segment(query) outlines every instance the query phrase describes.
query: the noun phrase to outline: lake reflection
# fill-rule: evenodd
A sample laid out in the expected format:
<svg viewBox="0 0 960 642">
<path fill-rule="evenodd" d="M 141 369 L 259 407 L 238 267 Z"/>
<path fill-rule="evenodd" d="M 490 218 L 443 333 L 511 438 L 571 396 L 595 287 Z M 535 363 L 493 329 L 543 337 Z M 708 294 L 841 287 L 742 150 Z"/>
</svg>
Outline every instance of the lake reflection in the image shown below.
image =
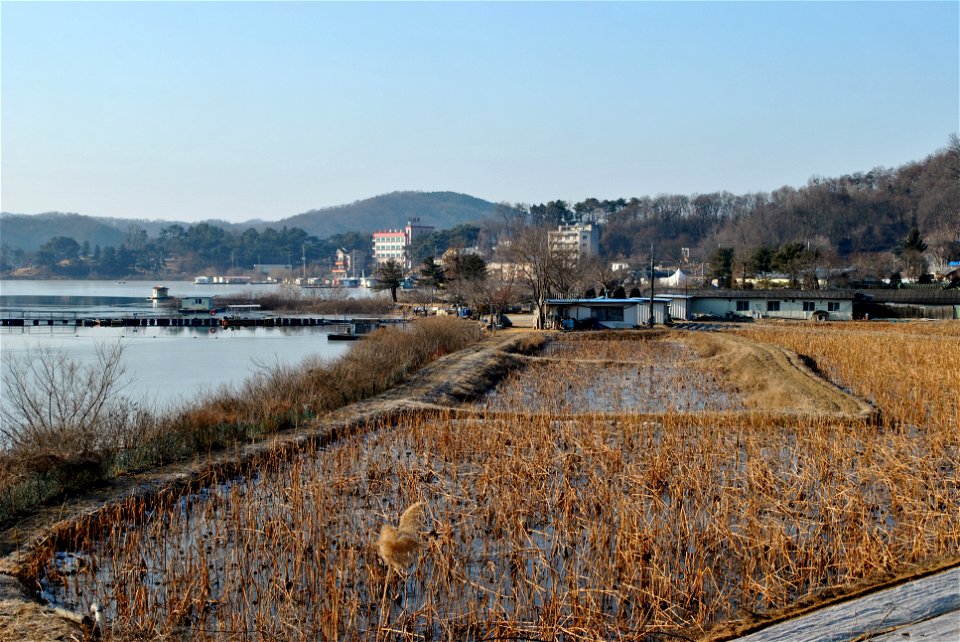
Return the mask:
<svg viewBox="0 0 960 642">
<path fill-rule="evenodd" d="M 237 328 L 233 329 L 170 327 L 89 328 L 68 326 L 0 327 L 0 352 L 16 359 L 31 349 L 43 346 L 65 351 L 70 357 L 83 363 L 95 363 L 95 345 L 119 341 L 123 344 L 127 375 L 126 394 L 161 407 L 206 394 L 225 384 L 238 384 L 256 372 L 259 367 L 280 364 L 296 364 L 314 354 L 325 360 L 334 359 L 350 348 L 350 343 L 328 342 L 326 332 L 317 328 Z M 150 308 L 147 300 L 154 282 L 70 281 L 1 281 L 0 286 L 0 308 L 7 310 L 42 309 L 50 312 L 70 309 L 82 313 L 113 308 L 116 312 L 133 307 Z M 280 286 L 196 286 L 192 283 L 170 282 L 171 294 L 182 295 L 200 292 L 219 295 L 241 293 L 277 292 Z M 358 296 L 370 296 L 366 291 L 357 291 Z"/>
<path fill-rule="evenodd" d="M 311 328 L 243 328 L 222 330 L 218 328 L 166 328 L 156 327 L 134 328 L 1 328 L 0 347 L 4 354 L 15 358 L 26 354 L 29 348 L 48 347 L 60 350 L 81 363 L 95 363 L 95 345 L 120 341 L 124 348 L 123 356 L 127 369 L 128 386 L 124 390 L 129 397 L 141 398 L 159 407 L 207 393 L 223 385 L 241 383 L 261 366 L 298 363 L 307 357 L 316 355 L 325 360 L 334 359 L 348 350 L 351 344 L 327 341 L 327 333 Z"/>
</svg>

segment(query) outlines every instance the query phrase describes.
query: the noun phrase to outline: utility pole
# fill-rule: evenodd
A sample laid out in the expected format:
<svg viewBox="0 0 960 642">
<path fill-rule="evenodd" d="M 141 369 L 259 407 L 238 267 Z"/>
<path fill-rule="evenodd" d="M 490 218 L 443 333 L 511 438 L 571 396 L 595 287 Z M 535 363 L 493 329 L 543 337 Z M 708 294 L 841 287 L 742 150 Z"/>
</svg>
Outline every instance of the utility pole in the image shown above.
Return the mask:
<svg viewBox="0 0 960 642">
<path fill-rule="evenodd" d="M 305 248 L 305 244 L 303 244 L 302 247 L 302 278 L 306 279 L 306 263 Z"/>
<path fill-rule="evenodd" d="M 651 242 L 650 269 L 650 287 L 649 310 L 648 326 L 652 328 L 654 324 L 654 286 L 655 278 L 654 255 L 653 245 Z"/>
</svg>

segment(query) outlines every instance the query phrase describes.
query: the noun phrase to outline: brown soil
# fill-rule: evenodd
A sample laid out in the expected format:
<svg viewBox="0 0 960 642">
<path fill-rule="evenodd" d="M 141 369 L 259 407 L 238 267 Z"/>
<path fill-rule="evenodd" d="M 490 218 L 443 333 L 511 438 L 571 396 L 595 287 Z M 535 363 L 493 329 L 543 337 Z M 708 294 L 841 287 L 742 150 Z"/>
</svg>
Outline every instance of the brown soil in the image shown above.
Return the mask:
<svg viewBox="0 0 960 642">
<path fill-rule="evenodd" d="M 77 616 L 41 606 L 31 599 L 20 580 L 23 559 L 46 537 L 71 521 L 127 496 L 149 496 L 164 490 L 202 486 L 212 472 L 241 471 L 279 449 L 293 449 L 310 440 L 331 440 L 343 433 L 410 412 L 429 410 L 444 411 L 480 396 L 510 370 L 526 362 L 518 353 L 539 345 L 544 334 L 520 330 L 499 332 L 464 350 L 438 359 L 401 385 L 373 399 L 361 401 L 331 414 L 310 428 L 274 435 L 260 442 L 191 461 L 118 478 L 105 487 L 56 507 L 43 508 L 0 533 L 0 601 L 0 640 L 83 640 L 85 633 Z M 793 353 L 737 337 L 712 333 L 669 333 L 672 339 L 681 338 L 706 358 L 718 360 L 752 406 L 760 411 L 825 413 L 854 417 L 874 416 L 875 409 L 817 377 Z"/>
</svg>

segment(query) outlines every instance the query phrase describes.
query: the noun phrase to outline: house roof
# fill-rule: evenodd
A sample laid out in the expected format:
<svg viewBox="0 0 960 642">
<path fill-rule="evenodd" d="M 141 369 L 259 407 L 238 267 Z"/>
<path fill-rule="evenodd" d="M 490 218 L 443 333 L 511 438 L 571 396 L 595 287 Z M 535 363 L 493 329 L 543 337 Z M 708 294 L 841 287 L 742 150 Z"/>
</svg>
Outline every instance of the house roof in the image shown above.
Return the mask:
<svg viewBox="0 0 960 642">
<path fill-rule="evenodd" d="M 658 294 L 674 296 L 682 295 L 692 298 L 750 299 L 783 300 L 789 299 L 820 300 L 828 299 L 832 300 L 845 299 L 852 300 L 856 298 L 857 293 L 853 290 L 807 290 L 785 289 L 710 289 L 684 290 L 670 289 L 663 292 L 655 292 L 655 296 Z"/>
<path fill-rule="evenodd" d="M 649 297 L 638 297 L 619 299 L 600 297 L 595 298 L 555 299 L 549 299 L 545 301 L 546 304 L 557 306 L 569 305 L 612 306 L 626 306 L 638 304 L 649 304 Z M 666 298 L 659 298 L 654 295 L 654 303 L 670 304 L 670 299 Z"/>
<path fill-rule="evenodd" d="M 960 290 L 934 287 L 930 289 L 878 289 L 856 290 L 806 290 L 784 289 L 709 289 L 687 290 L 669 289 L 662 291 L 655 291 L 655 295 L 673 298 L 685 297 L 698 299 L 711 298 L 730 299 L 801 300 L 854 300 L 859 302 L 946 305 L 960 305 Z"/>
<path fill-rule="evenodd" d="M 960 305 L 960 290 L 928 289 L 873 289 L 858 292 L 864 300 L 875 303 L 891 303 L 925 305 Z"/>
</svg>

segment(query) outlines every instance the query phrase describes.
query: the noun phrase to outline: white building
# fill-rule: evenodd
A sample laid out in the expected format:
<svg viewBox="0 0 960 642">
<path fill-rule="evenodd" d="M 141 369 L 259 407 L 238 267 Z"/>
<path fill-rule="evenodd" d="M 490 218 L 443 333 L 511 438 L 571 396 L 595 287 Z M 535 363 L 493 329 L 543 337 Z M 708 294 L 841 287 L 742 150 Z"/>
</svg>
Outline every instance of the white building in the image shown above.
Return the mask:
<svg viewBox="0 0 960 642">
<path fill-rule="evenodd" d="M 373 247 L 373 258 L 379 266 L 392 259 L 402 265 L 407 269 L 411 268 L 410 248 L 414 240 L 418 237 L 433 231 L 435 227 L 420 225 L 420 218 L 411 218 L 404 229 L 398 230 L 383 230 L 374 233 L 372 241 Z"/>
<path fill-rule="evenodd" d="M 547 321 L 551 320 L 563 327 L 571 326 L 582 327 L 585 322 L 590 322 L 594 325 L 609 328 L 638 328 L 647 325 L 649 320 L 651 303 L 648 297 L 621 299 L 601 298 L 587 299 L 549 299 L 545 303 Z M 667 323 L 670 319 L 670 300 L 654 296 L 653 303 L 654 322 L 658 324 Z"/>
<path fill-rule="evenodd" d="M 599 226 L 592 224 L 578 224 L 576 225 L 560 225 L 557 230 L 548 231 L 548 241 L 551 251 L 564 253 L 577 260 L 599 256 Z"/>
<path fill-rule="evenodd" d="M 208 312 L 214 309 L 214 296 L 191 296 L 180 299 L 180 306 L 179 311 L 183 313 L 197 313 Z"/>
<path fill-rule="evenodd" d="M 656 293 L 656 296 L 672 299 L 672 314 L 674 319 L 694 319 L 700 316 L 735 319 L 739 317 L 762 318 L 838 320 L 852 320 L 855 295 L 855 291 L 825 290 L 806 291 L 796 290 L 719 290 L 692 290 L 686 293 Z"/>
</svg>

